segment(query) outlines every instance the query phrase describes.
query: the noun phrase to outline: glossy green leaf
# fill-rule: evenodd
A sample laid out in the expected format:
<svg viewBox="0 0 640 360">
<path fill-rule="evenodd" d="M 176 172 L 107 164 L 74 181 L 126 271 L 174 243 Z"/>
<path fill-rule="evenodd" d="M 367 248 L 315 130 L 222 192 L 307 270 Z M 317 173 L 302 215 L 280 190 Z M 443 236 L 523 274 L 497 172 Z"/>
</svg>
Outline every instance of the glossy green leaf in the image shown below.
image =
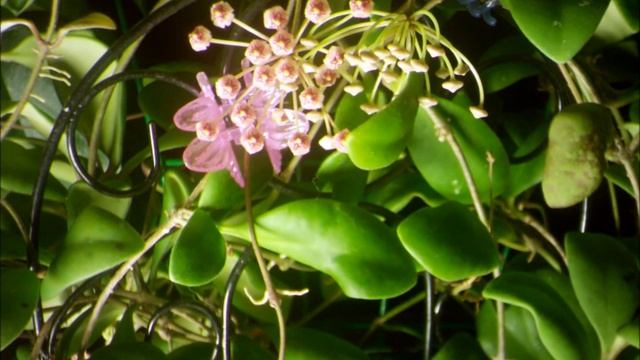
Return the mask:
<svg viewBox="0 0 640 360">
<path fill-rule="evenodd" d="M 541 341 L 536 327 L 534 319 L 529 312 L 522 308 L 513 306 L 508 306 L 505 311 L 504 318 L 505 342 L 505 354 L 507 359 L 532 360 L 551 360 L 553 359 L 544 346 Z M 497 342 L 497 315 L 494 304 L 490 301 L 486 301 L 482 306 L 476 318 L 476 327 L 478 340 L 486 354 L 492 358 L 496 358 L 498 349 Z"/>
<path fill-rule="evenodd" d="M 367 180 L 367 173 L 359 169 L 354 165 L 346 154 L 335 152 L 327 157 L 321 164 L 316 175 L 315 184 L 321 192 L 332 192 L 335 199 L 340 201 L 351 202 L 357 202 L 362 198 Z"/>
<path fill-rule="evenodd" d="M 439 105 L 433 110 L 438 112 L 446 119 L 450 119 L 449 125 L 462 150 L 471 172 L 481 199 L 485 202 L 489 200 L 489 194 L 497 196 L 504 192 L 507 185 L 509 170 L 509 163 L 507 155 L 499 139 L 484 121 L 474 119 L 467 109 L 446 99 L 438 98 Z M 461 168 L 453 152 L 447 142 L 439 142 L 433 123 L 425 109 L 419 107 L 412 136 L 408 146 L 409 152 L 416 166 L 422 175 L 431 186 L 442 195 L 449 199 L 470 204 L 471 200 Z M 489 165 L 487 161 L 487 152 L 490 152 L 494 159 L 492 181 L 489 178 Z"/>
<path fill-rule="evenodd" d="M 174 211 L 181 207 L 188 199 L 193 189 L 193 186 L 185 173 L 174 169 L 170 169 L 164 173 L 162 182 L 162 206 L 161 223 Z"/>
<path fill-rule="evenodd" d="M 0 267 L 0 310 L 0 350 L 3 350 L 15 340 L 29 323 L 37 302 L 39 294 L 39 281 L 34 273 L 25 268 L 14 268 Z"/>
<path fill-rule="evenodd" d="M 149 343 L 128 343 L 124 344 L 117 344 L 101 348 L 91 354 L 91 360 L 112 360 L 116 359 L 121 360 L 161 360 L 168 359 L 166 355 L 161 350 Z"/>
<path fill-rule="evenodd" d="M 604 171 L 604 175 L 606 179 L 610 181 L 631 196 L 634 196 L 634 191 L 630 181 L 626 174 L 626 171 L 622 165 L 616 164 L 609 164 Z M 636 176 L 640 173 L 637 169 L 638 169 L 638 162 L 633 163 L 633 168 L 636 169 Z"/>
<path fill-rule="evenodd" d="M 93 12 L 79 19 L 76 19 L 68 23 L 61 27 L 58 31 L 58 36 L 63 37 L 69 33 L 74 31 L 94 29 L 98 29 L 115 30 L 117 25 L 106 15 L 98 12 Z"/>
<path fill-rule="evenodd" d="M 199 286 L 209 283 L 224 266 L 226 254 L 226 247 L 225 242 L 217 228 L 215 223 L 205 210 L 196 210 L 191 217 L 185 227 L 181 229 L 176 242 L 171 252 L 169 263 L 169 275 L 172 282 L 187 286 Z"/>
<path fill-rule="evenodd" d="M 419 198 L 431 206 L 438 206 L 447 201 L 439 194 L 416 172 L 406 172 L 391 180 L 371 185 L 367 190 L 366 201 L 385 207 L 394 212 L 397 212 L 406 207 L 413 198 Z"/>
<path fill-rule="evenodd" d="M 51 264 L 42 284 L 42 299 L 50 299 L 68 286 L 88 278 L 116 265 L 142 249 L 143 242 L 139 234 L 125 221 L 105 210 L 94 206 L 89 206 L 79 215 L 69 230 L 61 248 Z"/>
<path fill-rule="evenodd" d="M 586 315 L 597 331 L 604 354 L 610 350 L 619 328 L 631 320 L 636 310 L 640 305 L 640 294 L 637 287 L 638 273 L 634 257 L 629 253 L 627 248 L 615 239 L 602 234 L 576 233 L 568 233 L 565 240 L 570 278 L 578 300 Z"/>
<path fill-rule="evenodd" d="M 546 153 L 543 151 L 533 157 L 522 162 L 512 164 L 510 168 L 508 183 L 503 195 L 508 198 L 511 198 L 517 196 L 526 190 L 541 182 L 543 177 Z"/>
<path fill-rule="evenodd" d="M 617 42 L 637 32 L 640 28 L 640 24 L 638 20 L 640 16 L 640 3 L 633 0 L 611 0 L 600 23 L 595 32 L 595 37 L 607 44 Z"/>
<path fill-rule="evenodd" d="M 533 316 L 542 342 L 553 357 L 557 359 L 576 360 L 583 360 L 600 359 L 599 351 L 593 351 L 593 345 L 588 333 L 572 309 L 558 292 L 551 286 L 534 275 L 528 273 L 512 271 L 504 273 L 499 277 L 490 282 L 484 289 L 483 294 L 486 298 L 500 301 L 527 309 Z"/>
<path fill-rule="evenodd" d="M 412 256 L 427 270 L 435 276 L 446 281 L 458 281 L 469 277 L 487 274 L 499 266 L 500 262 L 497 249 L 485 227 L 481 224 L 476 215 L 465 206 L 457 203 L 447 203 L 436 208 L 424 208 L 415 212 L 408 217 L 398 226 L 397 231 L 402 243 Z"/>
<path fill-rule="evenodd" d="M 0 178 L 0 187 L 5 190 L 21 194 L 28 195 L 32 194 L 34 185 L 38 175 L 42 154 L 42 148 L 34 147 L 27 149 L 20 145 L 9 140 L 0 142 L 0 166 L 2 169 L 2 175 Z M 45 191 L 45 198 L 50 200 L 61 201 L 65 198 L 66 191 L 62 185 L 55 179 L 49 179 Z"/>
<path fill-rule="evenodd" d="M 623 325 L 618 331 L 618 335 L 622 338 L 627 342 L 636 348 L 640 348 L 640 315 L 637 315 L 632 321 L 627 324 Z"/>
<path fill-rule="evenodd" d="M 91 314 L 91 309 L 87 309 L 67 328 L 56 350 L 57 357 L 61 358 L 68 359 L 80 351 L 82 338 Z M 93 331 L 89 339 L 88 345 L 90 346 L 100 338 L 103 331 L 108 327 L 114 324 L 117 320 L 124 312 L 126 308 L 123 304 L 115 302 L 107 302 L 98 317 Z"/>
<path fill-rule="evenodd" d="M 122 219 L 126 217 L 128 211 L 131 203 L 131 198 L 119 198 L 106 195 L 99 192 L 83 181 L 79 181 L 72 185 L 69 189 L 65 204 L 69 223 L 71 225 L 78 215 L 85 209 L 90 206 L 96 206 L 113 214 Z"/>
<path fill-rule="evenodd" d="M 263 360 L 275 359 L 275 356 L 259 346 L 256 342 L 244 336 L 237 335 L 232 338 L 231 347 L 231 359 L 236 360 L 250 360 L 265 359 Z M 200 342 L 196 342 L 177 348 L 168 354 L 168 360 L 181 360 L 204 359 L 210 359 L 214 348 L 213 344 Z"/>
<path fill-rule="evenodd" d="M 256 219 L 256 228 L 258 240 L 261 246 L 319 270 L 334 278 L 346 295 L 353 298 L 372 299 L 392 297 L 403 293 L 413 286 L 416 280 L 411 258 L 405 251 L 392 231 L 369 213 L 357 207 L 324 199 L 310 199 L 291 202 L 271 210 Z M 246 225 L 225 229 L 243 238 L 248 239 Z"/>
<path fill-rule="evenodd" d="M 539 73 L 538 67 L 533 62 L 517 61 L 512 61 L 493 65 L 481 71 L 480 76 L 483 81 L 483 84 L 487 93 L 497 92 L 512 85 L 521 80 Z"/>
<path fill-rule="evenodd" d="M 114 345 L 117 344 L 132 343 L 136 341 L 134 321 L 133 317 L 136 310 L 136 305 L 130 305 L 126 310 L 117 324 L 115 328 L 115 334 L 114 334 L 110 344 Z"/>
<path fill-rule="evenodd" d="M 433 357 L 433 360 L 479 360 L 488 359 L 478 344 L 478 342 L 470 335 L 466 333 L 460 332 L 452 336 Z"/>
<path fill-rule="evenodd" d="M 587 1 L 577 0 L 541 0 L 533 2 L 512 0 L 504 0 L 505 5 L 510 11 L 517 25 L 524 34 L 540 51 L 553 60 L 559 63 L 563 63 L 573 58 L 594 33 L 609 3 L 609 0 L 591 0 Z"/>
<path fill-rule="evenodd" d="M 350 343 L 325 332 L 304 328 L 287 328 L 287 345 L 285 359 L 290 360 L 352 360 L 361 359 L 363 360 L 368 358 L 364 352 Z"/>
<path fill-rule="evenodd" d="M 138 98 L 138 103 L 142 111 L 161 126 L 166 129 L 173 125 L 173 116 L 180 107 L 193 100 L 194 96 L 185 90 L 174 85 L 160 81 L 154 81 L 144 87 L 140 92 Z"/>
<path fill-rule="evenodd" d="M 367 98 L 364 91 L 354 96 L 347 94 L 342 96 L 336 109 L 335 120 L 334 119 L 335 124 L 338 129 L 355 129 L 366 121 L 370 116 L 360 109 L 360 106 L 367 102 Z"/>
<path fill-rule="evenodd" d="M 549 143 L 546 155 L 542 188 L 545 201 L 551 208 L 560 208 L 567 207 L 577 204 L 596 190 L 601 181 L 605 163 L 604 153 L 611 137 L 612 120 L 609 109 L 599 104 L 587 103 L 570 105 L 554 116 L 549 131 Z"/>
<path fill-rule="evenodd" d="M 356 166 L 365 170 L 380 169 L 396 161 L 404 149 L 411 134 L 417 107 L 417 99 L 422 89 L 423 79 L 415 74 L 410 76 L 405 87 L 396 98 L 384 108 L 352 131 L 347 141 L 349 157 Z"/>
<path fill-rule="evenodd" d="M 4 8 L 5 7 L 10 11 L 16 16 L 20 15 L 20 14 L 26 10 L 33 4 L 34 0 L 3 0 L 1 4 Z"/>
</svg>

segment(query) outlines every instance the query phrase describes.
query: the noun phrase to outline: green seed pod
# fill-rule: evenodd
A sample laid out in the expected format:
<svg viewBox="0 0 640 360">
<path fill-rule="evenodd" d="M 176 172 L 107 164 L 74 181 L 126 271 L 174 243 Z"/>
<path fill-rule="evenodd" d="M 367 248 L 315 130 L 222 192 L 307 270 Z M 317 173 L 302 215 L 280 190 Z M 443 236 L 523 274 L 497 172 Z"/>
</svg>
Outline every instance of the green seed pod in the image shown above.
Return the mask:
<svg viewBox="0 0 640 360">
<path fill-rule="evenodd" d="M 612 120 L 609 110 L 603 106 L 591 103 L 584 103 L 568 106 L 554 117 L 549 130 L 549 141 L 542 184 L 543 195 L 547 204 L 553 208 L 562 208 L 575 205 L 590 195 L 600 184 L 606 163 L 604 154 L 612 135 Z"/>
</svg>

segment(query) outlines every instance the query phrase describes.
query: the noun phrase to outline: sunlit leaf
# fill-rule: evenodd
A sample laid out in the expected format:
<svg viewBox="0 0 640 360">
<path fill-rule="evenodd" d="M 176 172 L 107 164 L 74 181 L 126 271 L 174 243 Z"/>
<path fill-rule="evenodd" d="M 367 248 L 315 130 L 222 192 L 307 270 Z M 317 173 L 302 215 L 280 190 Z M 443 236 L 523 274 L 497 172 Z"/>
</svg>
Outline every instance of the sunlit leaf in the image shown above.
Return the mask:
<svg viewBox="0 0 640 360">
<path fill-rule="evenodd" d="M 116 25 L 107 15 L 97 12 L 93 12 L 79 19 L 76 19 L 68 23 L 61 27 L 58 31 L 58 36 L 63 37 L 71 32 L 80 30 L 99 29 L 116 30 Z"/>
<path fill-rule="evenodd" d="M 319 167 L 316 176 L 315 185 L 322 191 L 328 191 L 332 192 L 335 199 L 347 202 L 356 202 L 362 198 L 367 179 L 367 173 L 359 169 L 354 165 L 346 154 L 334 152 L 325 159 Z"/>
</svg>

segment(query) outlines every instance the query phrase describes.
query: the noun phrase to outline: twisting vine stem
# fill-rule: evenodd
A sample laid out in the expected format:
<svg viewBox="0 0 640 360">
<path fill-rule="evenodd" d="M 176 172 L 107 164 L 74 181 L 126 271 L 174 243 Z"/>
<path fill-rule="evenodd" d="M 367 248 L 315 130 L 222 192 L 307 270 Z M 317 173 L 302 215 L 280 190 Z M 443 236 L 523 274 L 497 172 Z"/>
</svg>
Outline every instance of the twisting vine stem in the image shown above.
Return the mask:
<svg viewBox="0 0 640 360">
<path fill-rule="evenodd" d="M 251 194 L 250 165 L 250 155 L 245 151 L 244 160 L 244 175 L 246 184 L 244 189 L 245 207 L 247 218 L 247 222 L 251 244 L 257 263 L 266 288 L 266 294 L 269 305 L 273 308 L 276 313 L 279 330 L 279 337 L 278 360 L 284 360 L 286 345 L 286 328 L 284 316 L 279 297 L 275 290 L 264 259 L 259 246 L 255 229 L 255 224 L 253 216 L 253 212 Z"/>
</svg>

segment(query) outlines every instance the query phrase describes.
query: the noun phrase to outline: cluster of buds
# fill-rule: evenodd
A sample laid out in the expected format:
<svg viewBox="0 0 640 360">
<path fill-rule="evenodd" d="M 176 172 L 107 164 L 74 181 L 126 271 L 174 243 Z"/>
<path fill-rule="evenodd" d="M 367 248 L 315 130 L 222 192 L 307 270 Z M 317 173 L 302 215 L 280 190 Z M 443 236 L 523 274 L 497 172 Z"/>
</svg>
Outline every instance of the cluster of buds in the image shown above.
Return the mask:
<svg viewBox="0 0 640 360">
<path fill-rule="evenodd" d="M 250 155 L 266 149 L 276 174 L 281 169 L 281 150 L 288 147 L 293 155 L 300 156 L 309 152 L 311 140 L 309 133 L 312 124 L 325 125 L 326 135 L 319 140 L 319 145 L 326 150 L 347 151 L 349 130 L 336 128 L 329 113 L 334 101 L 326 101 L 328 89 L 345 92 L 353 96 L 365 91 L 369 101 L 360 107 L 369 115 L 383 109 L 375 100 L 381 84 L 396 94 L 403 80 L 411 72 L 424 74 L 427 86 L 426 96 L 419 99 L 422 106 L 433 106 L 438 103 L 431 95 L 429 72 L 435 61 L 440 63 L 434 75 L 443 78 L 442 88 L 454 93 L 464 85 L 456 76 L 462 76 L 471 68 L 467 60 L 436 31 L 419 20 L 425 15 L 435 23 L 435 19 L 424 9 L 410 17 L 374 10 L 373 0 L 349 0 L 349 10 L 333 12 L 327 0 L 308 0 L 304 8 L 305 20 L 293 31 L 287 11 L 280 6 L 273 6 L 263 12 L 263 30 L 257 29 L 235 18 L 233 8 L 222 0 L 211 6 L 211 18 L 213 25 L 219 28 L 227 28 L 233 24 L 244 29 L 255 38 L 247 42 L 216 39 L 206 27 L 199 25 L 187 36 L 194 51 L 205 51 L 211 44 L 244 47 L 244 56 L 238 73 L 221 75 L 215 82 L 215 93 L 205 74 L 197 74 L 202 93 L 198 98 L 182 107 L 173 118 L 178 128 L 196 132 L 196 138 L 186 149 L 183 157 L 187 167 L 195 171 L 207 172 L 227 168 L 240 186 L 244 183 L 231 144 L 241 145 Z M 370 46 L 346 48 L 340 46 L 347 37 L 359 35 L 379 28 L 381 32 Z M 370 72 L 378 75 L 374 86 L 365 90 L 363 76 Z M 471 109 L 475 117 L 483 117 L 487 114 L 480 105 Z M 453 68 L 446 54 L 453 54 L 459 66 Z"/>
</svg>

